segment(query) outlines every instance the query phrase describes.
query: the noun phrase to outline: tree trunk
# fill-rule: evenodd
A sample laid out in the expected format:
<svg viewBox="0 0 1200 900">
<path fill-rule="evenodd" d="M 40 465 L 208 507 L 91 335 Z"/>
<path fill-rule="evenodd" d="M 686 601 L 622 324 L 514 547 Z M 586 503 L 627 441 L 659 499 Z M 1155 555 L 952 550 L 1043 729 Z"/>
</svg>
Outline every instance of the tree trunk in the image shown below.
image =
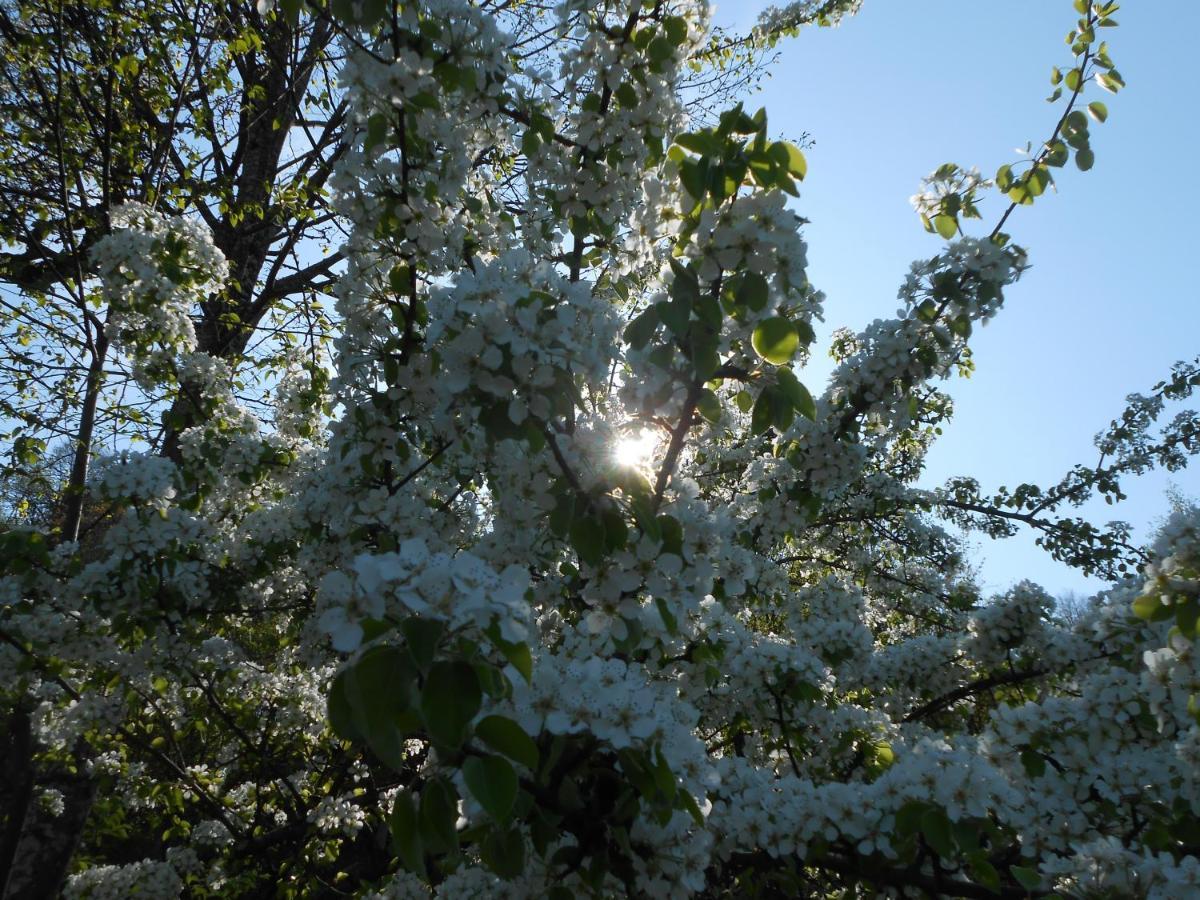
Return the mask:
<svg viewBox="0 0 1200 900">
<path fill-rule="evenodd" d="M 0 885 L 7 884 L 32 794 L 33 781 L 31 723 L 30 718 L 30 700 L 27 696 L 22 698 L 10 715 L 0 771 L 5 775 L 0 781 L 0 825 L 4 829 L 0 835 Z"/>
<path fill-rule="evenodd" d="M 84 759 L 82 752 L 75 752 L 76 771 L 59 770 L 33 785 L 32 772 L 28 776 L 31 788 L 39 787 L 58 790 L 62 793 L 64 808 L 57 816 L 36 801 L 29 792 L 11 862 L 6 873 L 0 900 L 44 900 L 58 895 L 81 837 L 94 800 L 97 786 L 96 781 L 83 771 Z"/>
<path fill-rule="evenodd" d="M 73 464 L 63 499 L 62 540 L 73 541 L 78 540 L 86 491 L 86 484 L 91 456 L 98 401 L 104 378 L 103 368 L 107 353 L 108 341 L 102 330 L 98 330 L 91 361 L 86 376 L 85 395 L 75 442 Z"/>
</svg>

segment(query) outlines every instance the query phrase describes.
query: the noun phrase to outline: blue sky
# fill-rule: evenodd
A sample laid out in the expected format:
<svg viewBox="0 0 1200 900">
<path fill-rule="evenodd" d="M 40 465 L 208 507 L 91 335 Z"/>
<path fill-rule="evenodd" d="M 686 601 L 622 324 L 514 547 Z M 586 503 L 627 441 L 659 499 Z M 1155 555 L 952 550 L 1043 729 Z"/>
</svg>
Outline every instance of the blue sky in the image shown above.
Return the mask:
<svg viewBox="0 0 1200 900">
<path fill-rule="evenodd" d="M 1196 274 L 1200 192 L 1194 168 L 1200 146 L 1200 76 L 1180 51 L 1180 38 L 1200 32 L 1200 4 L 1193 0 L 1157 0 L 1122 6 L 1118 27 L 1102 33 L 1128 87 L 1115 97 L 1089 87 L 1110 108 L 1108 123 L 1091 127 L 1097 163 L 1090 173 L 1061 169 L 1057 193 L 1015 213 L 1005 228 L 1029 251 L 1033 267 L 1008 294 L 1004 311 L 972 339 L 977 369 L 972 379 L 949 382 L 957 415 L 929 457 L 926 487 L 958 474 L 973 474 L 987 490 L 1028 481 L 1051 485 L 1075 463 L 1096 461 L 1092 437 L 1122 410 L 1127 393 L 1148 390 L 1168 373 L 1171 362 L 1200 355 L 1200 290 Z M 924 232 L 908 201 L 924 175 L 950 160 L 992 176 L 999 165 L 1018 159 L 1014 149 L 1048 137 L 1061 107 L 1048 104 L 1050 68 L 1071 60 L 1063 38 L 1076 19 L 1070 0 L 865 0 L 862 11 L 836 29 L 811 29 L 780 45 L 780 58 L 747 107 L 766 106 L 772 131 L 789 137 L 810 133 L 809 172 L 795 209 L 806 218 L 811 280 L 827 294 L 825 335 L 836 325 L 860 328 L 874 318 L 894 315 L 898 284 L 911 261 L 937 253 L 940 241 Z M 1001 591 L 1020 578 L 1032 578 L 1054 593 L 1090 593 L 1103 585 L 1051 560 L 1028 535 L 1004 541 L 974 540 L 984 588 Z M 1114 508 L 1095 502 L 1080 511 L 1093 521 L 1127 520 L 1144 539 L 1168 510 L 1167 487 L 1200 498 L 1200 465 L 1180 473 L 1147 475 L 1128 484 L 1129 500 Z M 748 27 L 767 3 L 728 0 L 716 9 L 716 23 Z M 986 233 L 1003 208 L 993 196 L 973 233 Z M 828 367 L 807 378 L 816 389 Z"/>
</svg>

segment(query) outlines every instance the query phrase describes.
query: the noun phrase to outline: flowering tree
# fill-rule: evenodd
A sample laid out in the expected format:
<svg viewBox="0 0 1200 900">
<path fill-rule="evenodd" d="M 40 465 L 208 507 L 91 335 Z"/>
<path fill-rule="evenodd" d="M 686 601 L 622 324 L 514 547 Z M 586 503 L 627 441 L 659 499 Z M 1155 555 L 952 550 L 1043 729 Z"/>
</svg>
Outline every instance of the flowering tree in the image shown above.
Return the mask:
<svg viewBox="0 0 1200 900">
<path fill-rule="evenodd" d="M 230 278 L 225 257 L 199 223 L 136 203 L 119 207 L 91 255 L 110 314 L 106 333 L 146 391 L 171 404 L 185 391 L 198 423 L 181 433 L 174 459 L 128 452 L 104 459 L 90 486 L 107 525 L 85 544 L 27 528 L 1 532 L 0 657 L 8 706 L 3 845 L 6 896 L 44 896 L 57 888 L 54 859 L 72 858 L 68 896 L 800 896 L 847 891 L 977 897 L 1049 894 L 1181 896 L 1200 886 L 1196 625 L 1200 607 L 1200 515 L 1183 509 L 1148 551 L 1052 512 L 1155 462 L 1177 467 L 1198 442 L 1193 414 L 1152 432 L 1165 401 L 1186 398 L 1200 382 L 1198 366 L 1183 365 L 1102 435 L 1103 460 L 1051 487 L 986 498 L 965 478 L 936 493 L 914 488 L 925 450 L 950 407 L 935 381 L 966 364 L 972 328 L 996 314 L 1027 258 L 1002 230 L 1015 206 L 1035 202 L 1063 163 L 1092 166 L 1084 91 L 1123 85 L 1098 35 L 1117 5 L 1079 0 L 1059 119 L 1035 155 L 990 180 L 944 165 L 916 201 L 927 227 L 947 244 L 904 278 L 900 315 L 835 338 L 836 372 L 816 396 L 801 380 L 825 298 L 807 281 L 800 219 L 788 204 L 807 168 L 799 148 L 770 137 L 766 116 L 734 106 L 705 122 L 689 121 L 679 79 L 710 39 L 705 6 L 694 0 L 568 2 L 536 18 L 554 39 L 528 58 L 516 52 L 493 4 L 456 0 L 304 6 L 292 0 L 263 15 L 325 22 L 342 34 L 349 137 L 331 180 L 349 231 L 337 291 L 336 371 L 294 367 L 279 382 L 271 429 L 240 404 L 229 364 L 199 345 L 191 314 Z M 1087 569 L 1147 566 L 1094 599 L 1069 628 L 1051 618 L 1052 599 L 1027 581 L 998 597 L 979 597 L 937 512 L 998 531 L 1020 522 L 1041 529 L 1050 550 Z M 770 13 L 764 34 L 853 11 L 853 2 L 803 3 Z M 992 186 L 1013 204 L 983 238 L 961 233 Z"/>
</svg>

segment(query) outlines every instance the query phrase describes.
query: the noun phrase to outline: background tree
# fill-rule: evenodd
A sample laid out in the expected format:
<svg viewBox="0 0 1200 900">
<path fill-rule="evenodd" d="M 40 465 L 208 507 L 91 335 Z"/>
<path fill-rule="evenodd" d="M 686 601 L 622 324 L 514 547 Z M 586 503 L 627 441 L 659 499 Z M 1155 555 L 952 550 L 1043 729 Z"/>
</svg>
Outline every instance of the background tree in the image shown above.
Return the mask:
<svg viewBox="0 0 1200 900">
<path fill-rule="evenodd" d="M 179 428 L 195 423 L 195 412 L 185 391 L 175 399 L 159 433 L 164 398 L 132 383 L 127 363 L 111 351 L 106 308 L 97 293 L 92 248 L 110 229 L 108 210 L 132 199 L 206 222 L 233 275 L 218 295 L 204 299 L 195 311 L 198 345 L 246 373 L 246 362 L 271 371 L 303 345 L 313 354 L 329 324 L 316 301 L 337 261 L 335 228 L 326 207 L 326 183 L 336 156 L 342 115 L 334 95 L 331 29 L 320 21 L 263 20 L 251 5 L 59 4 L 16 3 L 0 9 L 0 25 L 6 46 L 2 85 L 5 114 L 0 189 L 5 244 L 14 249 L 0 256 L 0 276 L 11 287 L 4 304 L 6 386 L 2 410 L 18 450 L 16 467 L 56 437 L 70 439 L 76 448 L 64 531 L 74 537 L 92 444 L 118 448 L 133 439 L 160 441 L 171 454 Z"/>
</svg>

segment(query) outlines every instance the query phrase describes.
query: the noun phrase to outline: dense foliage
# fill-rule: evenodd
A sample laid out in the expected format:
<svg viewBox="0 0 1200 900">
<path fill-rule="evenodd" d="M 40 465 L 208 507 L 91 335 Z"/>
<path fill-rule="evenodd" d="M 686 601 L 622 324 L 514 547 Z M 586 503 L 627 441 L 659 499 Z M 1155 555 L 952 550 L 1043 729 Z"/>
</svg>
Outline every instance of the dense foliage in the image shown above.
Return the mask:
<svg viewBox="0 0 1200 900">
<path fill-rule="evenodd" d="M 38 131 L 36 107 L 10 119 L 2 195 L 11 204 L 0 271 L 20 292 L 4 323 L 10 364 L 24 381 L 3 397 L 13 453 L 0 549 L 0 673 L 5 710 L 0 865 L 6 897 L 251 896 L 483 897 L 738 896 L 1185 896 L 1200 889 L 1200 666 L 1194 644 L 1200 607 L 1200 513 L 1182 504 L 1151 548 L 1058 512 L 1155 465 L 1180 468 L 1200 442 L 1197 416 L 1185 411 L 1156 431 L 1161 414 L 1200 385 L 1200 364 L 1182 364 L 1100 435 L 1101 462 L 1044 489 L 1028 484 L 989 498 L 967 477 L 934 492 L 915 487 L 925 453 L 951 406 L 936 382 L 970 363 L 969 339 L 1026 269 L 1026 253 L 1002 230 L 1016 207 L 1036 203 L 1061 165 L 1093 166 L 1089 127 L 1109 112 L 1084 92 L 1124 85 L 1099 37 L 1117 4 L 1077 0 L 1068 67 L 1054 70 L 1056 122 L 1028 159 L 987 179 L 953 164 L 939 167 L 913 202 L 943 249 L 903 277 L 899 314 L 834 338 L 835 373 L 815 395 L 802 379 L 826 298 L 808 281 L 797 185 L 808 175 L 804 153 L 731 98 L 781 36 L 855 12 L 855 2 L 802 2 L 770 11 L 749 36 L 713 35 L 701 0 L 575 0 L 554 6 L 449 0 L 288 3 L 236 10 L 239 28 L 204 30 L 178 10 L 71 8 L 95 28 L 64 43 L 62 21 L 34 3 L 3 12 L 6 39 L 46 51 L 7 60 L 7 98 L 64 70 L 109 115 L 171 109 L 185 136 L 114 126 L 95 139 L 86 107 L 55 133 Z M 983 598 L 941 517 L 995 534 L 1032 526 L 1054 556 L 1115 582 L 1065 622 L 1033 583 Z M 73 441 L 67 475 L 49 479 L 38 462 L 59 432 Z M 1010 203 L 990 233 L 965 234 L 990 189 Z M 336 61 L 340 86 L 310 98 L 309 79 Z M 171 79 L 193 64 L 209 67 L 186 98 Z M 318 227 L 344 229 L 342 248 L 320 257 Z M 37 209 L 18 198 L 57 183 Z M 99 455 L 98 420 L 118 437 Z M 286 338 L 295 316 L 308 321 L 303 340 Z"/>
</svg>

